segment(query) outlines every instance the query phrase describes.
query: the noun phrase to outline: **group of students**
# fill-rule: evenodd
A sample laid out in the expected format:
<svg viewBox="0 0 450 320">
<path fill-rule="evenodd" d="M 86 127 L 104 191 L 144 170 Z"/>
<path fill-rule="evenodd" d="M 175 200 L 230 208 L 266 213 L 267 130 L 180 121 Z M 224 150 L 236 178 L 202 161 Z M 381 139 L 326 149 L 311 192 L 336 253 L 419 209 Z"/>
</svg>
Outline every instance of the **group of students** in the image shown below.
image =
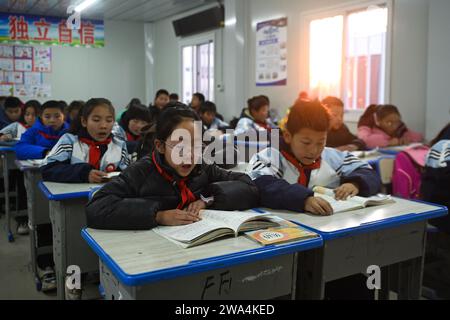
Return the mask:
<svg viewBox="0 0 450 320">
<path fill-rule="evenodd" d="M 119 176 L 106 184 L 96 193 L 86 208 L 87 225 L 92 228 L 115 230 L 145 230 L 161 225 L 185 225 L 201 220 L 200 210 L 207 208 L 230 211 L 251 209 L 258 206 L 322 215 L 332 215 L 333 210 L 328 202 L 315 196 L 312 187 L 318 185 L 334 189 L 337 200 L 357 195 L 370 196 L 378 193 L 382 185 L 379 176 L 368 164 L 349 152 L 353 150 L 402 144 L 423 140 L 422 136 L 409 130 L 403 123 L 397 107 L 386 105 L 369 107 L 360 120 L 357 136 L 352 135 L 343 122 L 344 105 L 338 98 L 328 97 L 321 102 L 317 100 L 298 99 L 290 109 L 282 126 L 279 150 L 270 147 L 252 156 L 246 174 L 230 172 L 216 165 L 196 160 L 197 154 L 191 150 L 194 143 L 195 121 L 202 121 L 205 130 L 224 130 L 233 126 L 222 121 L 214 103 L 206 101 L 202 94 L 195 94 L 189 107 L 180 103 L 164 89 L 156 93 L 153 104 L 147 107 L 137 99 L 132 100 L 123 114 L 116 119 L 115 109 L 108 99 L 96 98 L 85 102 L 75 101 L 66 107 L 62 101 L 48 101 L 41 106 L 37 101 L 30 101 L 23 105 L 19 99 L 10 97 L 4 101 L 4 118 L 1 126 L 7 125 L 0 133 L 1 140 L 18 139 L 16 154 L 18 159 L 45 159 L 42 169 L 42 180 L 67 183 L 103 183 L 108 172 L 122 172 Z M 258 132 L 269 131 L 278 127 L 270 117 L 270 99 L 264 95 L 249 100 L 234 128 L 236 136 L 252 130 Z M 431 154 L 435 157 L 450 157 L 450 142 L 443 148 Z M 182 141 L 172 134 L 180 129 L 190 133 L 191 141 Z M 184 154 L 183 162 L 175 161 L 172 155 Z"/>
</svg>

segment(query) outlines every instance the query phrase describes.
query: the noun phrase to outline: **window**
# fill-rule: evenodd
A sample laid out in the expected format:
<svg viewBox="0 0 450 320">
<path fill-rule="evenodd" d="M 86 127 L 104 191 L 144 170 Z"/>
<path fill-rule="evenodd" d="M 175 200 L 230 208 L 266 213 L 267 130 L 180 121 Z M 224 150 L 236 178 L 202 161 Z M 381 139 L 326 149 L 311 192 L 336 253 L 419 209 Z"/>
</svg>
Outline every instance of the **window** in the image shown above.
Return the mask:
<svg viewBox="0 0 450 320">
<path fill-rule="evenodd" d="M 188 103 L 191 101 L 193 93 L 198 92 L 202 93 L 207 100 L 214 101 L 214 43 L 212 40 L 198 44 L 186 46 L 182 47 L 182 82 L 183 102 Z"/>
<path fill-rule="evenodd" d="M 388 9 L 384 7 L 370 7 L 367 9 L 349 12 L 311 21 L 309 30 L 310 36 L 310 62 L 309 85 L 312 96 L 323 98 L 329 95 L 342 97 L 347 109 L 356 110 L 362 110 L 371 104 L 380 104 L 385 102 L 386 42 L 388 22 Z"/>
</svg>

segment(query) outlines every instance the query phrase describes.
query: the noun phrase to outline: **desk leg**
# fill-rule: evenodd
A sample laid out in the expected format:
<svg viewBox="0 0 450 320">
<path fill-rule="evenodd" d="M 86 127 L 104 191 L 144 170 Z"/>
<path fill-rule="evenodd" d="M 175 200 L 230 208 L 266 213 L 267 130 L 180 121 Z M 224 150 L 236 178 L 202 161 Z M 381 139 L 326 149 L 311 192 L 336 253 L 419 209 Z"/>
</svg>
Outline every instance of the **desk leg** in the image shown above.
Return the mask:
<svg viewBox="0 0 450 320">
<path fill-rule="evenodd" d="M 64 215 L 59 212 L 55 207 L 58 205 L 54 201 L 50 201 L 49 206 L 49 214 L 52 225 L 53 243 L 53 255 L 55 266 L 55 273 L 57 285 L 57 294 L 58 300 L 65 300 L 65 272 L 62 272 L 62 265 L 65 265 L 65 257 L 63 248 L 65 247 L 65 230 Z"/>
<path fill-rule="evenodd" d="M 308 250 L 304 252 L 300 252 L 299 255 L 297 269 L 297 281 L 296 300 L 322 300 L 324 297 L 324 293 L 325 285 L 323 277 L 323 259 L 324 253 L 323 248 L 317 248 L 319 249 Z"/>
<path fill-rule="evenodd" d="M 398 300 L 419 300 L 421 296 L 422 277 L 423 261 L 422 257 L 421 257 L 404 262 L 401 262 L 399 266 L 399 277 L 398 296 Z"/>
<path fill-rule="evenodd" d="M 45 252 L 38 252 L 47 250 L 47 247 L 38 247 L 39 243 L 38 239 L 43 235 L 38 234 L 38 226 L 46 224 L 50 224 L 49 213 L 49 200 L 44 196 L 40 190 L 37 190 L 39 181 L 43 179 L 39 171 L 40 170 L 30 170 L 24 172 L 24 183 L 27 194 L 27 210 L 30 229 L 30 248 L 31 262 L 37 288 L 40 290 L 41 282 L 38 275 L 38 267 L 37 258 Z M 51 254 L 51 245 L 49 245 L 50 252 Z"/>
<path fill-rule="evenodd" d="M 392 272 L 392 267 L 390 266 L 386 266 L 381 268 L 381 288 L 378 295 L 378 300 L 389 300 L 389 296 L 391 288 L 392 282 L 391 276 Z"/>
<path fill-rule="evenodd" d="M 298 253 L 296 253 L 294 254 L 293 265 L 292 277 L 291 296 L 290 300 L 295 300 L 296 296 L 297 284 L 297 277 L 299 260 Z"/>
<path fill-rule="evenodd" d="M 7 160 L 7 155 L 2 153 L 1 156 L 2 160 L 3 172 L 4 185 L 5 207 L 5 212 L 7 223 L 7 231 L 8 235 L 7 235 L 9 243 L 14 241 L 14 237 L 11 228 L 11 221 L 9 192 L 9 176 Z"/>
<path fill-rule="evenodd" d="M 426 230 L 426 222 L 424 222 L 423 227 L 424 228 L 422 246 L 422 255 L 416 258 L 401 262 L 397 264 L 397 286 L 398 300 L 419 300 L 422 295 L 422 291 L 423 273 L 425 257 L 426 245 L 426 239 L 427 235 Z M 395 266 L 391 266 L 392 269 Z"/>
<path fill-rule="evenodd" d="M 52 224 L 53 236 L 53 252 L 58 292 L 58 299 L 65 300 L 65 284 L 67 268 L 72 265 L 77 266 L 81 269 L 82 274 L 94 272 L 98 272 L 99 268 L 98 263 L 98 258 L 81 236 L 81 229 L 86 226 L 85 206 L 88 200 L 87 199 L 76 199 L 60 201 L 50 201 L 50 216 Z"/>
</svg>

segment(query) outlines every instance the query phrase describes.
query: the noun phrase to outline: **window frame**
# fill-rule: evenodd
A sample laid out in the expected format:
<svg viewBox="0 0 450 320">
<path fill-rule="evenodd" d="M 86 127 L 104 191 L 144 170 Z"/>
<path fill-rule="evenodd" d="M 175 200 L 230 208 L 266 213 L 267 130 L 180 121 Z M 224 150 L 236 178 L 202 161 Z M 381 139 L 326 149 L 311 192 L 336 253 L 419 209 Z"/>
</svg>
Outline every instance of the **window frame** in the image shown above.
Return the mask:
<svg viewBox="0 0 450 320">
<path fill-rule="evenodd" d="M 214 31 L 213 32 L 209 32 L 180 39 L 178 42 L 179 52 L 179 67 L 180 65 L 179 71 L 180 75 L 179 78 L 179 86 L 180 98 L 182 99 L 184 98 L 183 85 L 183 48 L 189 46 L 197 46 L 208 43 L 212 42 L 213 44 L 214 55 L 213 68 L 214 66 L 213 79 L 214 82 L 213 87 L 213 97 L 217 97 L 216 86 L 215 81 L 216 83 L 216 77 L 217 69 L 216 71 L 217 61 L 217 46 L 216 35 Z"/>
<path fill-rule="evenodd" d="M 346 87 L 345 66 L 347 40 L 348 38 L 346 33 L 348 21 L 348 15 L 352 13 L 363 11 L 371 6 L 377 6 L 386 7 L 388 11 L 388 23 L 386 35 L 385 57 L 386 57 L 384 76 L 384 103 L 388 103 L 391 99 L 391 69 L 392 47 L 393 15 L 393 0 L 372 0 L 368 1 L 355 1 L 317 10 L 307 11 L 300 14 L 301 33 L 300 52 L 304 52 L 303 63 L 306 67 L 302 70 L 300 70 L 301 88 L 306 88 L 310 91 L 309 73 L 310 59 L 309 47 L 310 41 L 310 23 L 314 20 L 340 15 L 344 16 L 344 34 L 342 46 L 342 66 L 341 97 L 344 97 L 344 92 Z M 346 120 L 350 122 L 356 122 L 365 110 L 346 109 L 344 111 L 346 116 Z M 308 50 L 302 50 L 302 48 L 308 48 Z"/>
</svg>

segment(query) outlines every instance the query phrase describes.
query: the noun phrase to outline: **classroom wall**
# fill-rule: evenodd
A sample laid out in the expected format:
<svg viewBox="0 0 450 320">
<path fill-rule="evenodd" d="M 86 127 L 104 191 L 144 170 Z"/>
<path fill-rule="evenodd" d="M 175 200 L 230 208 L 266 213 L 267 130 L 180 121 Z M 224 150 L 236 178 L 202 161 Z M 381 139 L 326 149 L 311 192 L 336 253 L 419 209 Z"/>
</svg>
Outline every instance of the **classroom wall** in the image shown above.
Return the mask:
<svg viewBox="0 0 450 320">
<path fill-rule="evenodd" d="M 446 124 L 450 122 L 450 88 L 449 90 L 450 79 L 450 1 L 446 0 L 430 0 L 429 22 L 428 63 L 428 85 L 427 89 L 426 134 L 428 139 L 432 139 Z"/>
<path fill-rule="evenodd" d="M 301 29 L 301 15 L 310 12 L 315 12 L 344 5 L 365 4 L 367 1 L 329 0 L 224 0 L 226 15 L 226 27 L 220 31 L 222 35 L 223 74 L 217 74 L 218 80 L 223 85 L 224 91 L 217 94 L 218 107 L 228 120 L 234 115 L 238 116 L 248 97 L 263 93 L 271 97 L 273 107 L 284 113 L 307 83 L 307 70 L 302 68 L 308 48 L 302 42 L 305 31 Z M 424 132 L 426 127 L 425 118 L 432 119 L 425 109 L 431 102 L 427 100 L 427 74 L 430 64 L 438 65 L 433 56 L 429 60 L 427 47 L 430 40 L 428 36 L 429 16 L 435 18 L 434 10 L 442 17 L 445 8 L 436 7 L 430 14 L 428 8 L 429 0 L 393 0 L 393 14 L 390 81 L 389 85 L 390 97 L 389 102 L 398 106 L 407 124 L 412 128 Z M 288 86 L 261 88 L 255 86 L 255 52 L 256 22 L 284 16 L 288 16 Z M 155 42 L 156 87 L 179 88 L 179 74 L 178 40 L 174 35 L 171 23 L 172 19 L 166 19 L 153 24 L 157 35 Z M 351 114 L 347 119 L 351 128 L 355 131 L 357 116 Z M 435 42 L 445 35 L 445 31 L 440 31 L 441 35 L 433 36 Z M 441 6 L 449 5 L 447 0 L 437 0 Z M 435 71 L 430 76 L 439 78 Z M 440 25 L 433 25 L 433 29 L 437 29 Z M 238 17 L 237 23 L 232 22 Z M 445 74 L 442 69 L 439 74 Z"/>
<path fill-rule="evenodd" d="M 145 59 L 147 78 L 146 98 L 149 104 L 153 101 L 156 91 L 160 89 L 165 89 L 172 93 L 175 92 L 181 96 L 180 80 L 181 74 L 181 60 L 179 45 L 180 38 L 176 38 L 173 26 L 172 21 L 215 6 L 215 4 L 211 4 L 194 9 L 175 16 L 152 23 L 145 24 L 145 37 L 146 41 L 145 52 Z M 217 69 L 216 76 L 219 77 L 220 70 Z M 216 57 L 217 62 L 221 59 L 220 55 Z M 220 35 L 217 35 L 218 39 L 220 39 Z"/>
<path fill-rule="evenodd" d="M 425 128 L 424 120 L 425 116 L 426 89 L 427 51 L 428 11 L 428 0 L 393 0 L 393 25 L 391 63 L 390 102 L 398 105 L 399 109 L 408 125 L 423 132 Z M 317 11 L 349 4 L 365 3 L 362 1 L 324 0 L 304 0 L 300 1 L 280 0 L 275 2 L 270 0 L 250 0 L 251 31 L 249 39 L 250 50 L 249 61 L 255 60 L 256 23 L 267 19 L 288 16 L 288 85 L 284 87 L 273 87 L 261 89 L 255 85 L 255 63 L 248 63 L 249 80 L 248 87 L 250 96 L 264 92 L 269 95 L 280 112 L 285 112 L 286 108 L 295 100 L 299 92 L 307 86 L 307 70 L 301 66 L 305 63 L 308 47 L 301 41 L 305 35 L 301 27 L 301 14 L 306 12 Z M 350 123 L 350 127 L 356 129 L 355 123 Z M 357 120 L 353 118 L 351 122 Z"/>
<path fill-rule="evenodd" d="M 47 76 L 47 80 L 52 84 L 52 99 L 63 99 L 69 102 L 75 99 L 82 99 L 86 100 L 92 97 L 104 97 L 111 100 L 117 111 L 121 111 L 133 97 L 145 100 L 145 92 L 146 80 L 144 67 L 144 23 L 139 23 L 112 21 L 105 21 L 105 38 L 106 44 L 104 48 L 83 48 L 53 47 L 52 73 Z"/>
</svg>

